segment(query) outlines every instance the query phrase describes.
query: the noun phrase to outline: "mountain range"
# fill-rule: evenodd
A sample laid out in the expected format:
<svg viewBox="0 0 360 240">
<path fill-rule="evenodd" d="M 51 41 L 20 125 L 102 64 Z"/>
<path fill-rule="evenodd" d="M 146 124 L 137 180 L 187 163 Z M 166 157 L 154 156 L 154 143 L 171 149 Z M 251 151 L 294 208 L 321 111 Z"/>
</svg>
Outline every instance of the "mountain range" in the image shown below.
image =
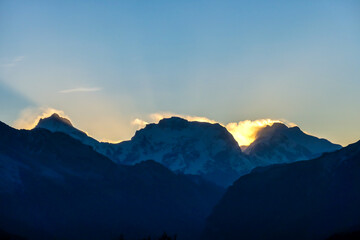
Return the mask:
<svg viewBox="0 0 360 240">
<path fill-rule="evenodd" d="M 68 119 L 55 114 L 40 121 L 33 130 L 18 130 L 0 122 L 0 236 L 33 239 L 117 239 L 124 235 L 128 239 L 138 239 L 150 236 L 159 236 L 165 231 L 173 237 L 176 233 L 179 239 L 268 239 L 324 239 L 334 234 L 358 230 L 360 209 L 357 205 L 360 199 L 360 174 L 360 142 L 344 148 L 327 140 L 308 135 L 296 127 L 291 127 L 278 123 L 262 128 L 252 144 L 242 151 L 232 135 L 222 125 L 189 121 L 176 117 L 168 118 L 137 131 L 131 140 L 115 144 L 100 142 L 74 127 Z"/>
<path fill-rule="evenodd" d="M 242 152 L 234 137 L 222 125 L 202 122 L 193 122 L 177 117 L 163 119 L 157 124 L 149 124 L 144 128 L 137 131 L 130 141 L 126 141 L 114 144 L 100 142 L 90 137 L 85 133 L 73 127 L 70 121 L 54 113 L 51 117 L 40 120 L 35 128 L 44 128 L 54 132 L 63 132 L 79 140 L 83 143 L 92 147 L 96 151 L 106 156 L 118 164 L 132 165 L 148 159 L 158 162 L 175 172 L 200 176 L 223 187 L 229 186 L 239 177 L 250 172 L 255 167 L 285 162 L 292 162 L 300 160 L 307 160 L 318 156 L 325 152 L 330 152 L 340 149 L 341 145 L 333 144 L 327 140 L 308 135 L 303 132 L 297 127 L 289 128 L 281 122 L 265 127 L 258 132 L 256 140 Z"/>
</svg>

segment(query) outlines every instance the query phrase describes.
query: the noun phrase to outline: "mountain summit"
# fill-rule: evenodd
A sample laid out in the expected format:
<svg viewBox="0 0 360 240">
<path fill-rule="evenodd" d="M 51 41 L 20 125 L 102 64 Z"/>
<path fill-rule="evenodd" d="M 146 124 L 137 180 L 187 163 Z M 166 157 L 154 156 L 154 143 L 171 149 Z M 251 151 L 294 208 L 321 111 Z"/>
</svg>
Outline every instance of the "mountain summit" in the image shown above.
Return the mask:
<svg viewBox="0 0 360 240">
<path fill-rule="evenodd" d="M 59 131 L 63 129 L 64 128 L 69 128 L 69 127 L 73 128 L 73 126 L 71 122 L 66 118 L 62 117 L 58 114 L 57 113 L 53 113 L 52 115 L 46 118 L 41 118 L 35 128 L 44 128 L 50 130 L 54 130 L 51 132 Z"/>
<path fill-rule="evenodd" d="M 88 136 L 85 132 L 81 131 L 74 127 L 70 121 L 71 120 L 65 119 L 67 118 L 62 117 L 56 113 L 55 113 L 50 116 L 49 117 L 40 119 L 37 125 L 36 125 L 35 129 L 46 129 L 50 131 L 51 132 L 61 132 L 71 136 L 72 137 L 84 143 L 93 147 L 99 142 Z"/>
<path fill-rule="evenodd" d="M 61 132 L 66 134 L 93 148 L 97 152 L 109 157 L 114 150 L 112 149 L 114 145 L 112 144 L 100 142 L 95 139 L 91 137 L 86 133 L 74 127 L 70 121 L 70 120 L 60 116 L 56 113 L 55 113 L 48 117 L 40 119 L 38 123 L 34 129 L 46 129 L 52 132 Z"/>
<path fill-rule="evenodd" d="M 284 124 L 280 123 L 275 123 L 271 126 L 266 126 L 257 133 L 256 140 L 244 150 L 245 153 L 261 162 L 259 165 L 267 165 L 277 163 L 286 163 L 301 160 L 308 160 L 319 156 L 325 152 L 330 152 L 335 151 L 341 148 L 339 144 L 334 144 L 327 140 L 318 138 L 305 133 L 298 127 L 288 127 Z"/>
</svg>

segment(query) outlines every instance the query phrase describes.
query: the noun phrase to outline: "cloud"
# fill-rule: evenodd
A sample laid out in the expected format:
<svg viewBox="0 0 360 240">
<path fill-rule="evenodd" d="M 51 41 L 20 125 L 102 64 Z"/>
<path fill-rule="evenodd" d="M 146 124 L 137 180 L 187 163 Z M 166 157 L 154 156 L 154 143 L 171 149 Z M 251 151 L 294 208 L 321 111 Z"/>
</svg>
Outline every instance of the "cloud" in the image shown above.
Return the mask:
<svg viewBox="0 0 360 240">
<path fill-rule="evenodd" d="M 149 125 L 149 123 L 141 119 L 137 118 L 135 119 L 131 122 L 131 125 L 137 126 L 137 129 L 141 129 L 144 128 L 148 123 Z"/>
<path fill-rule="evenodd" d="M 25 56 L 17 56 L 7 63 L 1 64 L 0 66 L 3 67 L 8 68 L 16 66 L 18 63 L 22 62 L 25 58 Z"/>
<path fill-rule="evenodd" d="M 240 146 L 247 146 L 251 144 L 255 139 L 258 131 L 266 126 L 270 126 L 275 123 L 282 123 L 290 127 L 296 126 L 296 124 L 283 120 L 266 119 L 248 120 L 227 123 L 225 124 L 205 117 L 176 114 L 168 112 L 161 112 L 159 113 L 154 113 L 149 115 L 147 121 L 142 119 L 137 118 L 132 121 L 132 125 L 136 125 L 138 129 L 144 128 L 147 124 L 152 123 L 158 123 L 161 119 L 165 118 L 169 118 L 173 116 L 180 117 L 189 121 L 193 121 L 213 123 L 218 123 L 226 128 L 233 136 Z"/>
<path fill-rule="evenodd" d="M 25 129 L 29 130 L 34 128 L 37 124 L 41 118 L 45 118 L 50 116 L 54 113 L 56 113 L 65 118 L 70 119 L 63 111 L 52 108 L 42 107 L 38 108 L 27 108 L 21 111 L 20 116 L 18 119 L 14 121 L 13 126 L 18 129 Z"/>
<path fill-rule="evenodd" d="M 103 89 L 98 87 L 90 88 L 84 88 L 80 87 L 82 88 L 77 88 L 62 90 L 58 92 L 61 93 L 66 93 L 64 94 L 68 93 L 83 92 L 93 92 L 100 91 Z"/>
</svg>

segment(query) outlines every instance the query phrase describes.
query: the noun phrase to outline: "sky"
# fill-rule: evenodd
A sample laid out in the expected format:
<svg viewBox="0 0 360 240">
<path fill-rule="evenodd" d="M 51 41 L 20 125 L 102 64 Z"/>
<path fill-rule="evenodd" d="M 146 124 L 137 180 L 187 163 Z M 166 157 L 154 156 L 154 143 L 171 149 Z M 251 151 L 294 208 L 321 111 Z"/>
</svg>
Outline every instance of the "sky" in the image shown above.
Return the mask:
<svg viewBox="0 0 360 240">
<path fill-rule="evenodd" d="M 360 1 L 341 0 L 297 1 L 142 1 L 40 1 L 0 0 L 0 120 L 14 127 L 25 128 L 38 116 L 57 111 L 69 117 L 74 125 L 100 140 L 116 141 L 130 139 L 139 127 L 139 121 L 152 122 L 154 114 L 204 117 L 225 125 L 246 120 L 271 119 L 295 123 L 308 133 L 345 145 L 360 140 Z"/>
</svg>

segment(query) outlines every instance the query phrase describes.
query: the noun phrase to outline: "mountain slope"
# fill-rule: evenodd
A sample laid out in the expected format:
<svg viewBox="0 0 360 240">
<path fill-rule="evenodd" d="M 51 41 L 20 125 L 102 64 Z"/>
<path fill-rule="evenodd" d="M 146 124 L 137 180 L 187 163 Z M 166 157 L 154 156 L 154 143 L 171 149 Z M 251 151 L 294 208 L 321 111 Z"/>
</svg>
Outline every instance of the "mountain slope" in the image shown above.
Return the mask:
<svg viewBox="0 0 360 240">
<path fill-rule="evenodd" d="M 201 181 L 194 181 L 183 175 L 177 175 L 163 166 L 153 161 L 147 161 L 131 166 L 123 166 L 115 163 L 87 146 L 63 133 L 55 133 L 42 129 L 35 129 L 30 131 L 13 129 L 0 122 L 0 228 L 6 232 L 26 237 L 30 239 L 114 239 L 124 234 L 127 238 L 131 237 L 138 238 L 153 234 L 159 235 L 166 231 L 171 234 L 177 233 L 180 239 L 191 239 L 195 238 L 203 226 L 204 220 L 220 197 L 223 190 L 207 182 Z"/>
<path fill-rule="evenodd" d="M 315 158 L 326 152 L 331 152 L 341 149 L 340 145 L 332 143 L 325 139 L 320 139 L 316 137 L 308 135 L 301 131 L 299 127 L 293 127 L 289 128 L 285 125 L 281 123 L 275 123 L 271 126 L 267 126 L 259 131 L 257 134 L 256 139 L 251 145 L 246 148 L 244 152 L 250 156 L 262 166 L 278 163 L 287 163 Z"/>
<path fill-rule="evenodd" d="M 355 226 L 360 226 L 360 141 L 333 153 L 328 153 L 317 159 L 273 166 L 256 169 L 251 173 L 242 177 L 231 186 L 220 202 L 214 209 L 207 222 L 204 239 L 324 239 L 336 233 L 345 232 Z"/>
</svg>

